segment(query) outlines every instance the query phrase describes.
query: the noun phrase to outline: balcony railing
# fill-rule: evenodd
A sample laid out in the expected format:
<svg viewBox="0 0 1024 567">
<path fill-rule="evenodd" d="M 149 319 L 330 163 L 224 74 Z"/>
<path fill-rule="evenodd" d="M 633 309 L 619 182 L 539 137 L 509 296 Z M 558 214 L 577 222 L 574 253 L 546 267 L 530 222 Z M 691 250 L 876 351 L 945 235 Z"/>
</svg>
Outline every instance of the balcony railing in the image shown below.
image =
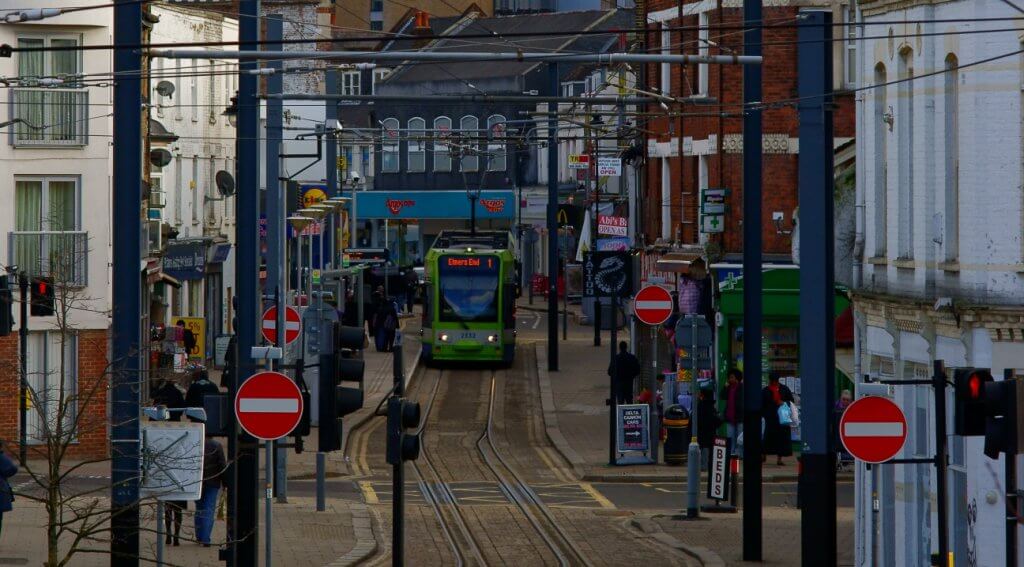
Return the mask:
<svg viewBox="0 0 1024 567">
<path fill-rule="evenodd" d="M 8 264 L 16 266 L 33 276 L 52 277 L 55 283 L 77 287 L 87 286 L 88 266 L 88 233 L 83 231 L 50 232 L 46 231 L 19 231 L 8 233 Z"/>
<path fill-rule="evenodd" d="M 10 143 L 15 146 L 49 146 L 54 147 L 83 146 L 88 143 L 88 128 L 89 120 L 88 91 L 83 89 L 23 88 L 14 88 L 11 100 L 11 118 L 24 121 L 13 126 Z"/>
</svg>

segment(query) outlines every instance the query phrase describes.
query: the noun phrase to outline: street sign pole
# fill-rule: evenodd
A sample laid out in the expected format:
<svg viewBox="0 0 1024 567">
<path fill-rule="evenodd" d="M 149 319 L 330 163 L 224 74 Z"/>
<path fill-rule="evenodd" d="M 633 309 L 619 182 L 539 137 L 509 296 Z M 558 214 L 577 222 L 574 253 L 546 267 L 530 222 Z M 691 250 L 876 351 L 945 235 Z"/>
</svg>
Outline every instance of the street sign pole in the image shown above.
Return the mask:
<svg viewBox="0 0 1024 567">
<path fill-rule="evenodd" d="M 657 418 L 657 377 L 659 373 L 658 347 L 658 327 L 654 325 L 651 329 L 652 372 L 648 382 L 650 395 L 650 419 L 649 436 L 651 449 L 650 454 L 654 464 L 659 463 L 660 422 Z"/>
<path fill-rule="evenodd" d="M 265 567 L 271 567 L 272 563 L 272 528 L 273 484 L 274 462 L 274 442 L 270 440 L 264 441 L 265 449 L 265 524 L 264 528 L 265 536 Z"/>
<path fill-rule="evenodd" d="M 393 466 L 392 485 L 393 520 L 392 547 L 392 566 L 397 567 L 404 565 L 404 460 L 399 458 Z M 401 399 L 404 395 L 404 384 L 405 386 L 403 356 L 404 348 L 400 332 L 396 337 L 393 354 L 393 396 Z"/>
<path fill-rule="evenodd" d="M 687 479 L 687 518 L 699 518 L 699 500 L 700 466 L 701 452 L 698 442 L 697 433 L 699 425 L 698 420 L 698 409 L 699 403 L 697 375 L 698 371 L 697 356 L 697 318 L 690 314 L 691 328 L 691 338 L 689 355 L 691 360 L 690 381 L 691 411 L 691 438 L 687 453 L 688 464 Z"/>
<path fill-rule="evenodd" d="M 558 199 L 558 177 L 559 173 L 557 132 L 558 122 L 558 103 L 549 101 L 547 110 L 549 114 L 547 135 L 548 141 L 548 195 L 547 218 L 548 248 L 548 337 L 547 354 L 549 371 L 558 371 L 559 366 L 557 325 L 558 325 L 557 287 L 558 265 L 558 225 L 557 221 Z M 549 89 L 552 95 L 557 95 L 560 83 L 557 62 L 548 62 Z"/>
<path fill-rule="evenodd" d="M 618 295 L 613 294 L 611 298 L 610 342 L 611 371 L 609 377 L 610 383 L 609 412 L 609 465 L 614 466 L 617 464 L 616 452 L 616 423 L 617 405 L 616 376 L 618 371 L 617 364 L 616 351 L 618 340 L 617 336 L 618 320 L 617 314 L 619 303 Z M 600 294 L 595 298 L 600 302 Z"/>
</svg>

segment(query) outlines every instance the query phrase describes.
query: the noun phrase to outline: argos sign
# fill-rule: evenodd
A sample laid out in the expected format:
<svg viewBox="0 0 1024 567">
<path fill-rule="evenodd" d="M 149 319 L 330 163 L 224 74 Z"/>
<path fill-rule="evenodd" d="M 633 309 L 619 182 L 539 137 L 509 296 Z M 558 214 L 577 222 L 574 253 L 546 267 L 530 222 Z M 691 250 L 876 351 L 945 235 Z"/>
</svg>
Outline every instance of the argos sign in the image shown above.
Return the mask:
<svg viewBox="0 0 1024 567">
<path fill-rule="evenodd" d="M 356 193 L 358 215 L 361 219 L 374 218 L 405 219 L 470 219 L 470 202 L 464 190 L 454 191 L 368 191 Z M 512 219 L 515 215 L 515 196 L 513 191 L 492 190 L 482 191 L 477 203 L 476 217 L 480 219 Z"/>
</svg>

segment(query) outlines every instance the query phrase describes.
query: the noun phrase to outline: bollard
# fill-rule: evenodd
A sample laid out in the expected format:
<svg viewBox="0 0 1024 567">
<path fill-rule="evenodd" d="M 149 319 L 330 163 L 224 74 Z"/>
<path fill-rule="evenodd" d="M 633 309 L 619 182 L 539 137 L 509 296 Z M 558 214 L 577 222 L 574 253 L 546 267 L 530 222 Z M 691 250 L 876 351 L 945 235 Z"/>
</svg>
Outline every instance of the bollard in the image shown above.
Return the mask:
<svg viewBox="0 0 1024 567">
<path fill-rule="evenodd" d="M 730 506 L 737 507 L 738 478 L 740 470 L 740 460 L 738 456 L 734 455 L 730 457 L 731 476 L 730 483 L 731 484 L 730 491 Z"/>
<path fill-rule="evenodd" d="M 699 504 L 700 464 L 701 452 L 695 436 L 691 438 L 688 450 L 687 507 L 687 518 L 695 518 L 699 517 Z"/>
</svg>

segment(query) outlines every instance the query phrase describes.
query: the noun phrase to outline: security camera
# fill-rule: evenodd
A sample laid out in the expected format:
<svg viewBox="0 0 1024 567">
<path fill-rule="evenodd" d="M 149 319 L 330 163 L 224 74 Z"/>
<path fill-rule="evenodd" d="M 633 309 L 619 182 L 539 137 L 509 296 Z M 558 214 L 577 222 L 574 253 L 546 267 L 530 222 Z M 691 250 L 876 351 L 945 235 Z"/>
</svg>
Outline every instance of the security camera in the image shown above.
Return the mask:
<svg viewBox="0 0 1024 567">
<path fill-rule="evenodd" d="M 359 172 L 354 170 L 350 174 L 353 181 L 358 182 L 361 180 L 361 176 Z"/>
</svg>

